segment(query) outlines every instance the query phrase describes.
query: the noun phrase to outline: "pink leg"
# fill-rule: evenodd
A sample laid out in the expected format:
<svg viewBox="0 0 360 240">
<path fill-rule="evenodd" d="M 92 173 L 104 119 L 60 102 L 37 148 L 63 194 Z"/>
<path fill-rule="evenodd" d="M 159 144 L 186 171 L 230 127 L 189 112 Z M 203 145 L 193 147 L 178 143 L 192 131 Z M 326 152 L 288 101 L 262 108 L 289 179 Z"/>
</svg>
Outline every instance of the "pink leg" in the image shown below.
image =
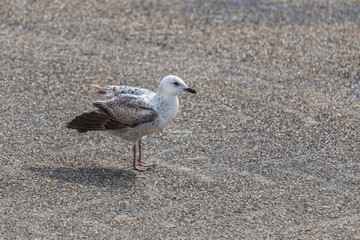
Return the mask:
<svg viewBox="0 0 360 240">
<path fill-rule="evenodd" d="M 154 163 L 152 162 L 146 162 L 141 160 L 142 147 L 141 146 L 141 138 L 138 142 L 139 150 L 139 157 L 138 161 L 140 166 L 148 167 L 153 166 L 154 166 Z"/>
<path fill-rule="evenodd" d="M 145 171 L 149 169 L 148 167 L 139 165 L 136 165 L 136 143 L 133 147 L 133 166 L 134 170 L 141 171 Z M 141 150 L 139 150 L 139 153 L 141 153 Z"/>
</svg>

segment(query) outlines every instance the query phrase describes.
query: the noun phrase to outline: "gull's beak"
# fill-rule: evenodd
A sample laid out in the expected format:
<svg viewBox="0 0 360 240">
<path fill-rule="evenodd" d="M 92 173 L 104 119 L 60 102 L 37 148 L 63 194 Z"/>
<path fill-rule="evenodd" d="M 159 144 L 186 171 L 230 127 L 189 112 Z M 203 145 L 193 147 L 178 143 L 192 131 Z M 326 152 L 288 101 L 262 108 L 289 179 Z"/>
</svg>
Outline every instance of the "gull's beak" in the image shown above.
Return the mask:
<svg viewBox="0 0 360 240">
<path fill-rule="evenodd" d="M 196 91 L 194 89 L 190 88 L 185 88 L 184 90 L 190 93 L 195 94 L 196 94 Z"/>
</svg>

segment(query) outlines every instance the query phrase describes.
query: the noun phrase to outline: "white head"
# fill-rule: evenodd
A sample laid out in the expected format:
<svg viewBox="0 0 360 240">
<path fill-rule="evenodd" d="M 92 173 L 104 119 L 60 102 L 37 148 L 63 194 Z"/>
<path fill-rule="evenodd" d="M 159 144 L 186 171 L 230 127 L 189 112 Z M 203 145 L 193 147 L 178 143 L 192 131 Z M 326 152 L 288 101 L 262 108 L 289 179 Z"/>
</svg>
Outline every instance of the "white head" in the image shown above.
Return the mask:
<svg viewBox="0 0 360 240">
<path fill-rule="evenodd" d="M 183 80 L 176 76 L 172 75 L 168 75 L 161 80 L 159 88 L 159 93 L 164 93 L 170 95 L 176 95 L 184 91 L 186 91 L 195 94 L 196 92 L 195 90 L 190 88 L 185 84 Z"/>
</svg>

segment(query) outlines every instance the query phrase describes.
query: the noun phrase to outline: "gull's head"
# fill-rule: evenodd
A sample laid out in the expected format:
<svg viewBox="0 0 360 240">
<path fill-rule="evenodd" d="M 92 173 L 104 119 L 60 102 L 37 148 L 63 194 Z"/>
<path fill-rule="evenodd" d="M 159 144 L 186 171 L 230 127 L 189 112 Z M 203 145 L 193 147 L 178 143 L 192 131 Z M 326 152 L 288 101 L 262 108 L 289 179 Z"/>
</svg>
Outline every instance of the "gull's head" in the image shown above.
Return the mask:
<svg viewBox="0 0 360 240">
<path fill-rule="evenodd" d="M 165 93 L 169 95 L 176 95 L 184 91 L 186 91 L 194 94 L 197 92 L 193 89 L 188 87 L 181 78 L 178 77 L 173 75 L 168 75 L 162 79 L 160 83 L 159 92 L 161 92 Z"/>
</svg>

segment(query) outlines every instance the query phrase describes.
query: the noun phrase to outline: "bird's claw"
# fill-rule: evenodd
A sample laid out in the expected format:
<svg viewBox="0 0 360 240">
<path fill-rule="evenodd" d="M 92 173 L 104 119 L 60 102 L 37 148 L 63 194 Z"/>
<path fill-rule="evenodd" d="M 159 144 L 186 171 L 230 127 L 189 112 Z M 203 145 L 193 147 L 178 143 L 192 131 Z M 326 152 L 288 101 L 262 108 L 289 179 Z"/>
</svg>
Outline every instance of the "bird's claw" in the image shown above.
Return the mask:
<svg viewBox="0 0 360 240">
<path fill-rule="evenodd" d="M 154 166 L 155 164 L 156 163 L 152 162 L 139 161 L 139 165 L 141 166 L 148 167 Z"/>
<path fill-rule="evenodd" d="M 141 172 L 149 170 L 150 168 L 145 166 L 137 165 L 135 167 L 134 165 L 134 170 L 140 171 Z"/>
</svg>

